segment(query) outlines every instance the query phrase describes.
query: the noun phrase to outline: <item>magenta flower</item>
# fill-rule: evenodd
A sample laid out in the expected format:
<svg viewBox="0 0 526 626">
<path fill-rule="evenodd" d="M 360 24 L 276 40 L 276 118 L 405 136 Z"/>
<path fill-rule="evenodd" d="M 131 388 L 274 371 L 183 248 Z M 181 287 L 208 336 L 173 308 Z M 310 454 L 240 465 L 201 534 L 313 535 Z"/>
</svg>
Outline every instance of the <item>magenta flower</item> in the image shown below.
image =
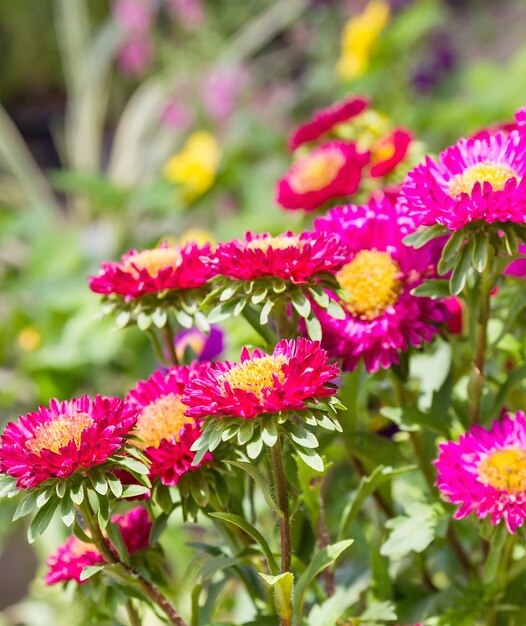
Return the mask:
<svg viewBox="0 0 526 626">
<path fill-rule="evenodd" d="M 190 347 L 195 354 L 199 362 L 206 362 L 215 360 L 222 354 L 224 347 L 224 333 L 218 326 L 212 326 L 209 333 L 206 334 L 197 328 L 182 330 L 176 335 L 174 343 L 178 359 L 182 363 L 185 352 Z"/>
<path fill-rule="evenodd" d="M 474 426 L 456 442 L 452 441 L 440 444 L 440 452 L 435 464 L 437 468 L 437 486 L 448 500 L 460 506 L 454 515 L 454 519 L 460 519 L 474 512 L 481 520 L 489 516 L 492 523 L 496 525 L 503 519 L 510 533 L 514 533 L 523 524 L 526 517 L 526 417 L 524 412 L 519 412 L 513 417 L 506 413 L 501 421 L 495 421 L 489 431 L 480 426 Z"/>
<path fill-rule="evenodd" d="M 210 254 L 210 246 L 198 247 L 194 242 L 181 246 L 172 247 L 165 244 L 160 247 L 140 252 L 133 250 L 124 255 L 119 263 L 104 262 L 98 275 L 89 278 L 90 289 L 99 294 L 124 296 L 127 301 L 144 295 L 157 293 L 167 290 L 178 290 L 198 288 L 204 284 L 213 274 L 212 268 L 204 263 L 202 259 L 203 255 Z"/>
<path fill-rule="evenodd" d="M 380 178 L 385 176 L 392 172 L 405 158 L 408 152 L 412 139 L 412 135 L 406 129 L 398 128 L 388 135 L 382 138 L 375 144 L 371 150 L 371 161 L 370 176 L 374 178 Z"/>
<path fill-rule="evenodd" d="M 337 272 L 336 277 L 343 291 L 342 304 L 345 311 L 345 319 L 336 319 L 320 309 L 315 309 L 323 328 L 323 345 L 332 357 L 341 359 L 343 370 L 354 370 L 362 358 L 368 371 L 373 372 L 399 362 L 399 355 L 410 347 L 431 341 L 438 331 L 438 325 L 448 318 L 447 308 L 441 302 L 411 295 L 410 291 L 425 279 L 436 276 L 436 266 L 440 253 L 440 244 L 436 242 L 418 250 L 409 248 L 402 243 L 404 236 L 415 229 L 414 221 L 404 213 L 398 211 L 393 201 L 385 196 L 364 206 L 349 205 L 332 209 L 326 217 L 315 220 L 315 227 L 319 232 L 337 235 L 349 250 L 346 264 Z"/>
<path fill-rule="evenodd" d="M 335 236 L 322 236 L 315 233 L 305 232 L 297 236 L 290 231 L 274 237 L 267 233 L 260 234 L 246 233 L 245 239 L 218 244 L 215 254 L 210 261 L 217 274 L 241 280 L 247 281 L 262 277 L 274 277 L 297 284 L 305 283 L 322 272 L 338 269 L 346 259 L 347 249 Z"/>
<path fill-rule="evenodd" d="M 44 578 L 47 585 L 51 585 L 72 580 L 80 584 L 87 582 L 80 579 L 84 567 L 103 564 L 104 560 L 101 554 L 93 544 L 85 543 L 73 535 L 53 553 L 47 560 L 46 564 L 48 568 Z M 144 548 L 148 547 L 151 524 L 146 510 L 140 506 L 123 515 L 112 516 L 112 522 L 118 525 L 123 541 L 129 553 L 133 554 Z"/>
<path fill-rule="evenodd" d="M 427 158 L 425 163 L 414 168 L 407 176 L 401 192 L 401 201 L 419 224 L 427 225 L 440 224 L 454 231 L 474 222 L 489 223 L 513 222 L 523 225 L 526 221 L 526 133 L 515 131 L 510 133 L 498 132 L 493 134 L 485 132 L 474 138 L 460 140 L 440 154 L 438 161 Z"/>
<path fill-rule="evenodd" d="M 129 407 L 138 412 L 137 423 L 133 434 L 144 440 L 133 444 L 142 449 L 151 462 L 150 479 L 158 477 L 164 485 L 176 485 L 180 477 L 190 470 L 195 470 L 205 462 L 213 459 L 209 453 L 199 465 L 191 466 L 196 454 L 189 449 L 201 434 L 200 421 L 185 415 L 186 406 L 180 401 L 186 385 L 195 377 L 204 374 L 209 364 L 174 367 L 167 372 L 157 371 L 147 381 L 139 381 L 126 397 Z"/>
<path fill-rule="evenodd" d="M 303 144 L 316 140 L 332 130 L 336 126 L 347 121 L 363 112 L 368 107 L 368 102 L 365 98 L 357 97 L 334 103 L 329 107 L 316 111 L 310 120 L 296 128 L 291 135 L 288 142 L 289 150 L 293 151 Z"/>
<path fill-rule="evenodd" d="M 111 456 L 120 450 L 124 444 L 124 438 L 136 424 L 137 412 L 118 399 L 98 396 L 93 399 L 86 396 L 64 402 L 52 399 L 49 404 L 49 408 L 41 407 L 36 411 L 20 417 L 18 422 L 9 422 L 1 438 L 0 453 L 0 472 L 17 477 L 17 488 L 33 488 L 49 478 L 65 479 L 77 472 L 84 473 L 92 467 L 103 464 Z"/>
<path fill-rule="evenodd" d="M 196 418 L 202 418 L 210 416 L 223 417 L 236 417 L 251 420 L 262 414 L 273 414 L 285 411 L 299 411 L 307 407 L 308 403 L 335 394 L 336 388 L 329 384 L 339 373 L 337 365 L 328 363 L 327 354 L 318 343 L 301 338 L 289 341 L 283 339 L 277 345 L 271 355 L 256 349 L 250 354 L 247 348 L 243 348 L 240 363 L 226 362 L 213 364 L 202 374 L 190 381 L 186 388 L 183 402 L 190 407 L 185 414 Z"/>
<path fill-rule="evenodd" d="M 316 148 L 307 155 L 295 161 L 286 174 L 278 182 L 276 200 L 279 205 L 286 209 L 302 209 L 306 211 L 312 211 L 329 201 L 354 194 L 357 190 L 361 181 L 362 171 L 369 161 L 369 152 L 359 152 L 355 144 L 341 141 L 331 141 Z"/>
<path fill-rule="evenodd" d="M 508 265 L 504 272 L 505 275 L 511 275 L 520 278 L 526 278 L 526 244 L 520 244 L 518 247 L 518 251 L 521 255 L 525 255 L 524 258 L 517 259 Z"/>
</svg>

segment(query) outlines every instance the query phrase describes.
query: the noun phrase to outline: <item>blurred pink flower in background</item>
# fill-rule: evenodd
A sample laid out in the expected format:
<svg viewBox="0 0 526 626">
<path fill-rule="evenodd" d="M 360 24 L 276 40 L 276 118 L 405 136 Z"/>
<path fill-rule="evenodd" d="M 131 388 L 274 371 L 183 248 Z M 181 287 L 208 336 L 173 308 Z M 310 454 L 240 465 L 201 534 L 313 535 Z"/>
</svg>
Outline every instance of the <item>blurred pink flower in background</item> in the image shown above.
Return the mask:
<svg viewBox="0 0 526 626">
<path fill-rule="evenodd" d="M 526 258 L 520 258 L 510 263 L 504 272 L 505 275 L 510 275 L 515 276 L 519 278 L 526 278 Z M 521 255 L 526 255 L 526 244 L 519 244 L 518 250 Z"/>
<path fill-rule="evenodd" d="M 174 100 L 167 103 L 161 115 L 161 123 L 165 126 L 180 131 L 186 131 L 190 129 L 194 119 L 194 115 L 190 108 L 183 104 Z"/>
<path fill-rule="evenodd" d="M 114 18 L 119 25 L 127 32 L 145 32 L 149 30 L 152 24 L 154 15 L 154 6 L 152 0 L 117 0 L 113 3 L 112 10 Z"/>
<path fill-rule="evenodd" d="M 168 7 L 182 24 L 187 28 L 191 30 L 197 30 L 202 25 L 205 16 L 203 4 L 202 4 L 201 0 L 165 0 Z"/>
<path fill-rule="evenodd" d="M 125 33 L 125 37 L 117 52 L 117 60 L 120 68 L 123 73 L 135 76 L 145 71 L 152 61 L 154 52 L 154 44 L 150 32 L 155 14 L 155 6 L 152 0 L 116 0 L 111 9 L 115 20 Z"/>
<path fill-rule="evenodd" d="M 216 122 L 225 122 L 233 112 L 237 98 L 244 87 L 248 84 L 250 76 L 248 69 L 242 66 L 219 66 L 211 69 L 204 77 L 201 87 L 202 104 L 207 114 Z"/>
<path fill-rule="evenodd" d="M 152 60 L 154 52 L 154 47 L 153 42 L 148 35 L 141 37 L 133 37 L 124 42 L 120 47 L 117 54 L 117 60 L 120 68 L 123 73 L 134 76 L 140 74 L 146 70 L 150 64 Z"/>
</svg>

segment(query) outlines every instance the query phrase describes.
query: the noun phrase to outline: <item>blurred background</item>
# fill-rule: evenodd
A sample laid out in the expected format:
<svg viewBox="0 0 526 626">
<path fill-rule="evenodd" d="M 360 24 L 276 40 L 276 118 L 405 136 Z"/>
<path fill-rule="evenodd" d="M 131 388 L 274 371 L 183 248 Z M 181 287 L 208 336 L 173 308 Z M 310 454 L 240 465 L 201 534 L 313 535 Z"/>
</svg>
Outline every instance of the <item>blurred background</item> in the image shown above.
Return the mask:
<svg viewBox="0 0 526 626">
<path fill-rule="evenodd" d="M 434 152 L 483 126 L 511 120 L 516 109 L 526 103 L 526 1 L 518 0 L 286 0 L 5 0 L 0 1 L 0 425 L 54 396 L 61 399 L 85 393 L 121 394 L 156 367 L 144 335 L 134 329 L 115 331 L 110 320 L 97 318 L 98 298 L 87 287 L 86 276 L 96 272 L 101 260 L 114 260 L 130 248 L 153 246 L 162 239 L 212 241 L 240 235 L 246 230 L 277 232 L 306 225 L 301 215 L 281 212 L 274 203 L 274 184 L 290 163 L 285 141 L 293 126 L 314 111 L 350 94 L 367 94 L 376 109 L 410 130 Z M 40 563 L 63 536 L 59 524 L 32 547 L 26 546 L 24 522 L 11 523 L 12 507 L 7 503 L 0 510 L 0 625 L 69 626 L 74 622 L 64 608 L 71 600 L 58 589 L 43 587 Z M 172 564 L 184 596 L 183 578 L 190 559 L 185 536 L 175 530 L 165 540 L 179 560 Z M 226 353 L 235 355 L 250 330 L 237 323 L 228 328 Z"/>
</svg>

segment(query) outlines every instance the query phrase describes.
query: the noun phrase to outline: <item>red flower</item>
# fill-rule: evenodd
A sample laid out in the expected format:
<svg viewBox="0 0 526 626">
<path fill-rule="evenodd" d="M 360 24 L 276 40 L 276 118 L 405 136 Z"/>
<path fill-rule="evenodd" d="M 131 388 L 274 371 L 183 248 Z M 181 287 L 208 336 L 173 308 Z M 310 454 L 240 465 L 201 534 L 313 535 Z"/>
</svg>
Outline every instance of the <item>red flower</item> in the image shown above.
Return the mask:
<svg viewBox="0 0 526 626">
<path fill-rule="evenodd" d="M 102 464 L 124 445 L 124 436 L 130 432 L 136 421 L 136 410 L 129 407 L 120 399 L 97 396 L 93 399 L 85 396 L 64 403 L 52 398 L 48 408 L 43 407 L 20 418 L 18 422 L 12 422 L 7 425 L 1 438 L 0 455 L 0 472 L 16 477 L 18 488 L 31 488 L 50 478 L 66 479 L 76 472 L 82 472 L 94 466 Z"/>
<path fill-rule="evenodd" d="M 287 209 L 302 209 L 308 211 L 314 210 L 330 200 L 350 195 L 356 192 L 360 183 L 362 170 L 367 164 L 369 160 L 369 153 L 358 152 L 355 144 L 341 141 L 331 141 L 316 148 L 306 156 L 295 162 L 282 179 L 278 182 L 276 203 Z"/>
<path fill-rule="evenodd" d="M 372 149 L 372 165 L 370 170 L 370 174 L 373 178 L 385 176 L 395 169 L 398 164 L 405 158 L 412 140 L 412 136 L 406 129 L 397 129 L 377 142 Z"/>
<path fill-rule="evenodd" d="M 149 294 L 170 290 L 192 289 L 202 286 L 213 274 L 212 268 L 203 263 L 202 256 L 210 253 L 210 246 L 198 247 L 196 243 L 192 242 L 182 246 L 172 247 L 165 243 L 160 247 L 139 252 L 132 250 L 123 256 L 120 263 L 104 262 L 98 275 L 88 279 L 91 290 L 99 294 L 124 296 L 126 300 Z"/>
<path fill-rule="evenodd" d="M 327 384 L 339 374 L 338 365 L 328 363 L 327 354 L 318 343 L 301 338 L 296 340 L 281 340 L 270 355 L 256 349 L 251 355 L 246 347 L 242 350 L 240 363 L 225 362 L 212 364 L 202 375 L 196 377 L 187 385 L 183 402 L 190 407 L 185 414 L 197 418 L 211 416 L 224 417 L 228 416 L 251 419 L 265 413 L 276 413 L 284 411 L 298 411 L 306 408 L 307 403 L 317 399 L 334 395 L 336 388 Z"/>
<path fill-rule="evenodd" d="M 317 111 L 309 121 L 301 125 L 293 131 L 288 141 L 289 149 L 293 151 L 303 144 L 317 139 L 332 130 L 336 125 L 346 121 L 362 113 L 368 107 L 368 100 L 358 97 L 335 103 L 329 107 Z"/>
</svg>

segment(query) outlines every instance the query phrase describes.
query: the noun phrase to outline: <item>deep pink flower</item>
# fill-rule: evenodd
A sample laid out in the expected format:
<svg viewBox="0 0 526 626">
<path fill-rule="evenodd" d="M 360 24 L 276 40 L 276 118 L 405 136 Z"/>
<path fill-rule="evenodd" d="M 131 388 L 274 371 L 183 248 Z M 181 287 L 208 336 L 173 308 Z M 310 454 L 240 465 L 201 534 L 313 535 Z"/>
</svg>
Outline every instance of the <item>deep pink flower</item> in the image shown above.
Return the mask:
<svg viewBox="0 0 526 626">
<path fill-rule="evenodd" d="M 249 82 L 250 76 L 248 69 L 242 66 L 218 66 L 210 70 L 204 77 L 201 89 L 203 105 L 206 111 L 212 119 L 219 123 L 224 122 L 230 117 L 234 110 L 237 97 Z"/>
<path fill-rule="evenodd" d="M 199 418 L 210 416 L 224 417 L 228 416 L 251 419 L 265 413 L 276 413 L 284 411 L 298 411 L 306 408 L 306 404 L 315 400 L 333 395 L 337 389 L 329 384 L 339 373 L 337 365 L 328 363 L 327 353 L 320 347 L 319 343 L 301 338 L 296 340 L 281 340 L 270 355 L 256 349 L 250 354 L 247 348 L 243 348 L 240 363 L 225 362 L 212 364 L 203 374 L 195 378 L 187 385 L 183 402 L 188 405 L 187 415 Z"/>
<path fill-rule="evenodd" d="M 127 300 L 147 294 L 151 294 L 169 290 L 191 289 L 202 286 L 213 274 L 212 268 L 203 262 L 202 257 L 210 254 L 210 246 L 199 247 L 192 242 L 182 246 L 171 247 L 165 244 L 160 247 L 139 252 L 133 250 L 124 255 L 119 263 L 109 262 L 104 262 L 98 275 L 88 279 L 92 291 L 106 295 L 112 294 L 122 296 Z"/>
<path fill-rule="evenodd" d="M 316 148 L 307 155 L 295 161 L 282 179 L 278 182 L 276 200 L 279 205 L 286 209 L 302 209 L 306 211 L 311 211 L 321 206 L 327 201 L 351 195 L 356 192 L 359 186 L 363 169 L 369 161 L 369 152 L 359 153 L 354 143 L 339 141 L 330 141 Z"/>
<path fill-rule="evenodd" d="M 49 408 L 41 407 L 36 411 L 19 418 L 18 422 L 9 422 L 1 438 L 0 453 L 0 472 L 16 477 L 18 488 L 31 488 L 50 478 L 66 479 L 76 472 L 82 473 L 94 466 L 102 464 L 111 456 L 123 447 L 124 437 L 135 425 L 137 412 L 118 398 L 101 397 L 97 395 L 93 400 L 87 396 L 64 402 L 52 399 L 49 404 Z"/>
<path fill-rule="evenodd" d="M 480 134 L 479 138 L 462 139 L 439 155 L 438 162 L 428 157 L 425 163 L 414 168 L 407 176 L 401 191 L 401 201 L 419 224 L 427 225 L 440 224 L 451 230 L 456 231 L 473 222 L 497 223 L 512 222 L 523 224 L 526 220 L 526 133 L 515 131 L 508 134 L 501 132 L 491 134 L 487 132 Z"/>
<path fill-rule="evenodd" d="M 447 327 L 451 334 L 461 334 L 463 329 L 463 322 L 464 314 L 462 304 L 459 298 L 455 297 L 451 297 L 444 300 L 443 302 L 447 309 L 450 315 L 446 322 Z"/>
<path fill-rule="evenodd" d="M 329 107 L 316 111 L 311 119 L 294 130 L 288 141 L 289 148 L 292 152 L 305 143 L 313 141 L 321 137 L 333 129 L 336 125 L 347 121 L 363 112 L 368 107 L 368 102 L 365 98 L 359 97 L 346 99 L 345 101 L 337 102 Z"/>
<path fill-rule="evenodd" d="M 115 20 L 122 28 L 128 32 L 142 33 L 147 31 L 151 28 L 155 11 L 154 3 L 150 0 L 116 0 L 112 6 L 112 12 Z"/>
<path fill-rule="evenodd" d="M 251 280 L 262 277 L 275 277 L 298 284 L 305 283 L 320 273 L 338 269 L 345 260 L 347 251 L 344 245 L 335 237 L 321 235 L 309 232 L 305 232 L 297 236 L 290 231 L 274 237 L 267 233 L 260 234 L 246 233 L 244 240 L 236 240 L 219 244 L 211 261 L 217 274 L 227 276 L 241 280 Z"/>
<path fill-rule="evenodd" d="M 515 276 L 519 278 L 526 278 L 526 256 L 525 258 L 521 258 L 514 261 L 508 265 L 504 272 L 505 275 L 510 275 Z M 522 255 L 526 255 L 526 248 L 526 244 L 520 244 L 518 247 L 518 252 Z"/>
<path fill-rule="evenodd" d="M 154 51 L 154 47 L 153 42 L 149 34 L 131 35 L 119 48 L 117 54 L 118 65 L 122 72 L 131 76 L 136 76 L 142 74 L 148 67 L 153 59 Z"/>
<path fill-rule="evenodd" d="M 147 381 L 139 381 L 126 397 L 128 404 L 138 413 L 137 424 L 133 433 L 145 441 L 133 443 L 141 448 L 151 461 L 150 478 L 159 477 L 164 485 L 175 485 L 185 472 L 197 470 L 203 463 L 211 460 L 212 456 L 208 453 L 200 464 L 191 466 L 196 454 L 189 449 L 201 434 L 201 426 L 200 421 L 185 415 L 186 406 L 180 401 L 185 388 L 189 381 L 206 371 L 208 364 L 172 367 L 168 372 L 156 371 Z"/>
<path fill-rule="evenodd" d="M 474 426 L 456 442 L 450 441 L 439 445 L 440 452 L 435 464 L 437 468 L 437 486 L 448 500 L 460 506 L 454 515 L 454 519 L 460 519 L 474 512 L 481 520 L 489 516 L 493 524 L 498 524 L 503 518 L 510 533 L 514 533 L 523 524 L 526 517 L 526 417 L 523 411 L 513 416 L 505 414 L 501 421 L 495 421 L 489 431 L 480 426 Z"/>
<path fill-rule="evenodd" d="M 386 176 L 396 168 L 405 158 L 412 140 L 412 135 L 405 129 L 400 128 L 395 130 L 387 136 L 380 139 L 373 147 L 371 151 L 372 157 L 372 163 L 370 171 L 370 175 L 374 178 Z"/>
<path fill-rule="evenodd" d="M 47 560 L 46 564 L 48 569 L 45 575 L 45 582 L 49 585 L 74 580 L 80 584 L 85 583 L 80 578 L 83 569 L 88 566 L 103 564 L 104 560 L 101 554 L 93 544 L 85 543 L 73 535 L 53 553 Z M 112 522 L 118 525 L 125 545 L 129 553 L 133 554 L 149 545 L 149 538 L 151 526 L 147 511 L 143 507 L 138 507 L 125 514 L 112 517 Z"/>
<path fill-rule="evenodd" d="M 437 240 L 418 250 L 405 246 L 401 240 L 415 228 L 414 221 L 403 212 L 398 211 L 390 197 L 382 196 L 363 206 L 349 205 L 332 209 L 326 217 L 315 220 L 315 228 L 320 232 L 337 235 L 349 248 L 347 262 L 336 275 L 341 288 L 347 293 L 341 301 L 346 314 L 343 320 L 336 319 L 317 307 L 315 309 L 323 328 L 323 345 L 332 357 L 341 358 L 343 370 L 353 370 L 362 358 L 368 371 L 373 372 L 399 362 L 399 354 L 410 347 L 431 341 L 438 330 L 438 325 L 448 318 L 447 308 L 441 302 L 411 295 L 410 291 L 425 279 L 437 276 L 435 267 L 440 255 L 441 242 Z"/>
</svg>

